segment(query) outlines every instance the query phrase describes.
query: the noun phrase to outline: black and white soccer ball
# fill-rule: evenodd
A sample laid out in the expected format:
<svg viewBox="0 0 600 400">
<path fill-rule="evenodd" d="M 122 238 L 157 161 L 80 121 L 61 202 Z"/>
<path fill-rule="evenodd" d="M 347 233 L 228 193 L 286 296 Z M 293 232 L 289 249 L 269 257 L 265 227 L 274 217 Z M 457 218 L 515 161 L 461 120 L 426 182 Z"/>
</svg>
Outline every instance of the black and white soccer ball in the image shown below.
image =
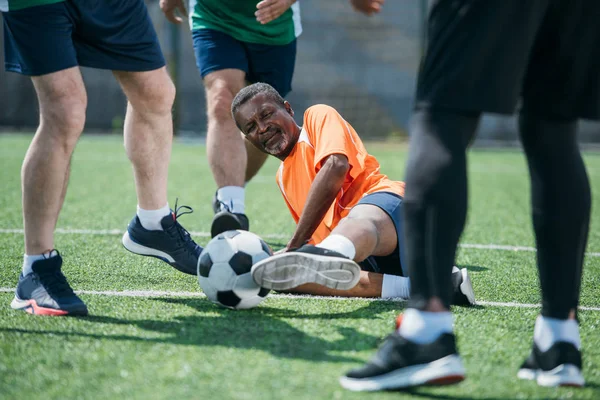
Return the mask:
<svg viewBox="0 0 600 400">
<path fill-rule="evenodd" d="M 262 288 L 255 283 L 250 272 L 253 264 L 268 257 L 273 254 L 268 244 L 255 234 L 247 231 L 233 230 L 219 234 L 210 241 L 201 253 L 198 263 L 198 274 L 199 284 L 209 300 L 219 305 L 233 309 L 247 309 L 255 307 L 266 297 L 270 290 Z"/>
</svg>

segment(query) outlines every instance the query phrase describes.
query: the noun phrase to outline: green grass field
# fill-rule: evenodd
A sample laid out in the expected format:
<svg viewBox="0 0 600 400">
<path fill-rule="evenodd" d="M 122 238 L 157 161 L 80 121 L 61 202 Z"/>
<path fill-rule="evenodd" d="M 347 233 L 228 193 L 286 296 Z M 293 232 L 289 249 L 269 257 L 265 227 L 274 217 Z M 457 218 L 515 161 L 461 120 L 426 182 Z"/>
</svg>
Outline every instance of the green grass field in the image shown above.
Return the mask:
<svg viewBox="0 0 600 400">
<path fill-rule="evenodd" d="M 0 399 L 198 399 L 460 399 L 538 399 L 559 398 L 600 399 L 600 153 L 585 153 L 594 196 L 592 221 L 582 289 L 581 327 L 586 389 L 548 389 L 516 379 L 517 368 L 529 351 L 539 296 L 529 212 L 528 181 L 524 157 L 517 151 L 471 151 L 469 168 L 471 205 L 457 265 L 469 268 L 480 307 L 455 309 L 459 345 L 468 373 L 467 380 L 456 386 L 419 388 L 412 391 L 359 394 L 343 390 L 337 382 L 339 375 L 367 360 L 383 337 L 391 332 L 395 316 L 404 306 L 403 302 L 270 296 L 254 310 L 232 311 L 219 308 L 202 297 L 196 278 L 182 274 L 157 260 L 132 255 L 121 247 L 120 236 L 135 211 L 136 202 L 131 169 L 119 136 L 84 136 L 74 154 L 70 184 L 55 241 L 65 260 L 64 272 L 89 306 L 89 318 L 36 317 L 9 309 L 21 266 L 23 246 L 20 194 L 20 167 L 31 136 L 0 134 L 0 373 Z M 200 244 L 207 243 L 212 213 L 210 203 L 215 187 L 208 169 L 204 146 L 176 143 L 173 150 L 169 190 L 170 202 L 193 206 L 195 213 L 180 220 Z M 267 240 L 275 250 L 282 246 L 293 230 L 293 223 L 273 179 L 278 160 L 272 159 L 247 190 L 247 208 L 252 230 Z M 395 179 L 402 179 L 407 151 L 400 146 L 374 143 L 366 147 L 379 158 L 384 173 Z"/>
</svg>

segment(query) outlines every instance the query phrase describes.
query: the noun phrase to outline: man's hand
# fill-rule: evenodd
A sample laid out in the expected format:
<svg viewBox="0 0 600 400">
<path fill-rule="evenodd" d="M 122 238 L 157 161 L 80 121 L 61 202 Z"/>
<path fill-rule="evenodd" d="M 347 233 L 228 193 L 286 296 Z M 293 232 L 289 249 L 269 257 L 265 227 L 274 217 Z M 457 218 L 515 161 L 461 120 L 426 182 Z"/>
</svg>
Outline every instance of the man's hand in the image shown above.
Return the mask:
<svg viewBox="0 0 600 400">
<path fill-rule="evenodd" d="M 168 20 L 172 23 L 179 24 L 184 20 L 176 14 L 177 10 L 182 16 L 187 17 L 188 15 L 185 5 L 183 0 L 160 0 L 160 7 L 163 12 Z"/>
<path fill-rule="evenodd" d="M 257 21 L 264 25 L 274 20 L 287 11 L 296 0 L 262 0 L 257 5 L 257 10 L 255 14 Z"/>
<path fill-rule="evenodd" d="M 363 13 L 370 16 L 374 13 L 378 13 L 381 11 L 381 7 L 386 0 L 349 0 L 355 10 Z"/>
</svg>

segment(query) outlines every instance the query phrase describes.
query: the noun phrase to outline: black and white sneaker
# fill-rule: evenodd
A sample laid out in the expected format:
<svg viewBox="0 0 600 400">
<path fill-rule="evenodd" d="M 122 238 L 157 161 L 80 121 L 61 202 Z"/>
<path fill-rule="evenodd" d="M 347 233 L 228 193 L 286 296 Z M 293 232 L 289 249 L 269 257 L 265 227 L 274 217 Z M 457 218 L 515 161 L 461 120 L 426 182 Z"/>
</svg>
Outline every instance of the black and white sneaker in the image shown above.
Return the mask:
<svg viewBox="0 0 600 400">
<path fill-rule="evenodd" d="M 460 269 L 454 266 L 453 269 L 451 279 L 454 292 L 453 293 L 452 305 L 470 306 L 476 304 L 475 296 L 471 281 L 467 269 L 465 268 Z"/>
<path fill-rule="evenodd" d="M 538 385 L 547 387 L 564 386 L 583 387 L 585 382 L 582 372 L 582 360 L 581 353 L 572 343 L 564 342 L 556 342 L 545 352 L 541 352 L 535 342 L 532 351 L 520 368 L 517 375 L 519 379 L 536 380 Z"/>
<path fill-rule="evenodd" d="M 249 220 L 245 214 L 238 213 L 234 213 L 224 210 L 217 213 L 213 218 L 211 229 L 211 237 L 213 238 L 222 233 L 227 231 L 236 230 L 242 230 L 249 231 Z"/>
<path fill-rule="evenodd" d="M 158 258 L 166 262 L 178 270 L 187 274 L 193 275 L 197 275 L 197 267 L 199 256 L 203 249 L 193 241 L 189 233 L 179 224 L 178 219 L 181 215 L 189 214 L 193 211 L 190 207 L 186 206 L 177 207 L 176 203 L 175 211 L 164 217 L 161 221 L 162 230 L 146 230 L 141 224 L 139 219 L 136 215 L 129 224 L 127 230 L 123 236 L 122 241 L 123 246 L 131 252 L 136 254 Z M 188 211 L 180 212 L 181 208 Z"/>
<path fill-rule="evenodd" d="M 84 316 L 88 314 L 88 310 L 86 305 L 73 291 L 66 278 L 61 272 L 62 258 L 55 249 L 57 255 L 46 259 L 35 261 L 32 265 L 33 272 L 26 275 L 27 276 L 20 275 L 18 284 L 16 290 L 15 297 L 11 303 L 11 308 L 24 311 L 31 314 L 52 316 L 73 315 Z"/>
<path fill-rule="evenodd" d="M 255 282 L 261 287 L 276 290 L 288 290 L 306 283 L 316 283 L 333 289 L 346 290 L 353 288 L 359 282 L 361 269 L 358 264 L 337 252 L 310 245 L 304 245 L 296 250 L 272 256 L 261 261 L 252 266 L 251 272 Z"/>
<path fill-rule="evenodd" d="M 249 221 L 246 215 L 242 213 L 232 213 L 230 205 L 227 204 L 218 200 L 216 192 L 215 194 L 212 203 L 213 210 L 215 214 L 211 226 L 211 237 L 213 238 L 221 233 L 232 230 L 242 230 L 249 231 Z"/>
<path fill-rule="evenodd" d="M 386 338 L 374 357 L 362 367 L 351 371 L 340 378 L 340 383 L 344 388 L 354 391 L 375 391 L 406 388 L 423 385 L 446 385 L 461 382 L 465 377 L 465 370 L 456 348 L 455 335 L 448 333 L 441 334 L 434 342 L 427 344 L 418 344 L 406 339 L 395 332 Z"/>
</svg>

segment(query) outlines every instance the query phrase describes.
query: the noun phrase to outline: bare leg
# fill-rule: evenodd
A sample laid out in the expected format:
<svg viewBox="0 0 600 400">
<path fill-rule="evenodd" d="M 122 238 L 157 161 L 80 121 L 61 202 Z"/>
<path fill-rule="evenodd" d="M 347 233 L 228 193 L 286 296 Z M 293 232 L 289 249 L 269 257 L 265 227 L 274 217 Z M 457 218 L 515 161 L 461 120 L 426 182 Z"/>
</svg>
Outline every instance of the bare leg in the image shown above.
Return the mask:
<svg viewBox="0 0 600 400">
<path fill-rule="evenodd" d="M 397 248 L 397 235 L 394 224 L 388 214 L 376 205 L 355 205 L 346 218 L 342 219 L 332 233 L 344 236 L 352 241 L 356 250 L 354 261 L 360 262 L 369 256 L 383 256 L 391 254 Z M 361 271 L 360 280 L 356 286 L 348 290 L 338 290 L 315 284 L 305 284 L 291 290 L 290 292 L 316 295 L 352 297 L 381 297 L 382 292 L 383 274 Z"/>
<path fill-rule="evenodd" d="M 258 172 L 265 162 L 268 156 L 267 154 L 262 152 L 259 150 L 247 140 L 243 140 L 245 145 L 247 154 L 247 161 L 245 179 L 246 183 L 250 181 Z"/>
<path fill-rule="evenodd" d="M 207 136 L 207 155 L 209 164 L 218 188 L 226 186 L 236 186 L 243 187 L 245 182 L 247 159 L 246 149 L 243 140 L 231 114 L 231 105 L 234 97 L 245 85 L 245 72 L 234 69 L 226 69 L 209 73 L 204 79 L 206 91 L 208 123 Z"/>
<path fill-rule="evenodd" d="M 57 220 L 64 201 L 69 175 L 70 159 L 84 126 L 87 101 L 84 85 L 79 68 L 75 67 L 53 73 L 32 78 L 38 98 L 40 110 L 40 124 L 26 154 L 21 171 L 22 185 L 23 217 L 25 234 L 25 254 L 41 254 L 54 248 L 53 235 Z"/>
<path fill-rule="evenodd" d="M 173 129 L 171 110 L 175 95 L 175 88 L 164 67 L 156 70 L 144 72 L 136 72 L 114 71 L 115 76 L 121 85 L 128 99 L 127 113 L 125 118 L 124 137 L 127 154 L 133 165 L 138 203 L 141 208 L 149 210 L 159 209 L 167 204 L 167 191 L 168 169 L 171 152 Z"/>
</svg>

